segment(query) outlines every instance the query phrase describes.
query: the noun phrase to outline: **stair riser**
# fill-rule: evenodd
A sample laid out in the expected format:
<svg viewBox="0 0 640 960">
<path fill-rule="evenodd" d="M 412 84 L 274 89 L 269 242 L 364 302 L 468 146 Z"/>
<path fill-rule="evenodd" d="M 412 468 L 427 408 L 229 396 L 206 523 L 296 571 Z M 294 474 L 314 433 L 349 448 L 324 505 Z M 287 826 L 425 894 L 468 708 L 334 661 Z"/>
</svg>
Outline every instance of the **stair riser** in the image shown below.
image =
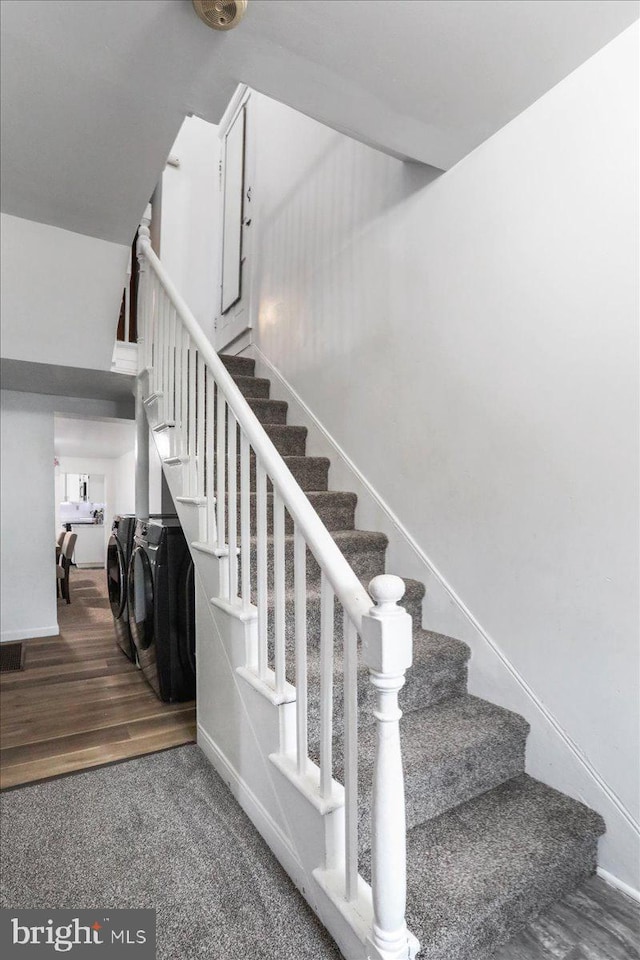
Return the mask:
<svg viewBox="0 0 640 960">
<path fill-rule="evenodd" d="M 482 918 L 473 928 L 452 929 L 446 943 L 439 942 L 435 947 L 422 939 L 419 960 L 491 960 L 498 946 L 507 943 L 531 920 L 546 908 L 560 900 L 595 873 L 597 865 L 597 841 L 591 839 L 569 845 L 561 852 L 555 864 L 541 864 L 535 878 L 522 885 L 516 897 L 500 901 L 490 916 Z M 413 916 L 411 897 L 419 897 L 419 892 L 410 889 L 406 920 L 409 929 L 420 931 L 420 922 Z M 370 875 L 368 865 L 362 874 Z M 574 950 L 564 956 L 574 956 Z M 408 880 L 411 885 L 410 874 Z"/>
<path fill-rule="evenodd" d="M 306 453 L 306 442 L 307 432 L 306 428 L 281 424 L 267 424 L 263 424 L 265 431 L 281 456 L 293 456 L 304 457 Z M 216 449 L 217 437 L 217 428 L 214 428 L 212 440 L 214 450 Z M 238 452 L 240 449 L 240 431 L 238 427 L 236 438 L 236 445 Z"/>
<path fill-rule="evenodd" d="M 328 485 L 329 461 L 324 458 L 301 457 L 299 458 L 288 458 L 284 461 L 297 482 L 304 491 L 327 491 Z M 251 454 L 249 466 L 250 491 L 255 492 L 257 487 L 256 476 L 256 466 L 255 457 Z M 236 486 L 238 491 L 240 490 L 241 474 L 241 467 L 240 458 L 238 458 L 236 469 Z M 267 490 L 272 491 L 271 481 L 267 478 Z"/>
<path fill-rule="evenodd" d="M 253 398 L 268 399 L 270 394 L 270 381 L 265 379 L 233 375 L 233 378 L 245 398 Z"/>
<path fill-rule="evenodd" d="M 317 592 L 313 592 L 311 596 L 307 596 L 307 640 L 309 647 L 316 646 L 320 644 L 320 598 Z M 285 634 L 287 646 L 291 645 L 291 657 L 292 655 L 295 633 L 295 608 L 292 595 L 289 591 L 285 599 Z M 334 599 L 334 641 L 337 646 L 342 646 L 344 613 L 341 604 Z M 268 638 L 270 643 L 274 640 L 273 596 L 270 592 L 268 606 Z M 412 617 L 414 627 L 420 627 L 420 617 L 419 610 L 412 613 L 412 604 L 408 604 L 404 607 Z M 410 669 L 406 677 L 417 668 L 415 663 Z M 256 605 L 256 594 L 252 593 L 252 603 Z M 366 589 L 367 581 L 363 581 Z"/>
<path fill-rule="evenodd" d="M 306 450 L 306 442 L 307 432 L 305 428 L 284 425 L 279 427 L 267 426 L 266 431 L 277 450 L 283 456 L 305 456 Z"/>
<path fill-rule="evenodd" d="M 286 426 L 288 406 L 286 402 L 252 397 L 246 397 L 248 404 L 256 416 L 259 422 L 266 426 Z M 213 442 L 217 444 L 217 408 L 218 410 L 217 400 L 214 400 L 212 407 Z M 240 443 L 240 436 L 238 427 L 238 450 Z M 208 414 L 205 419 L 205 423 L 208 423 L 209 419 Z"/>
<path fill-rule="evenodd" d="M 328 492 L 323 496 L 317 496 L 316 492 L 308 491 L 308 497 L 312 505 L 329 531 L 353 530 L 355 525 L 355 513 L 356 497 L 347 497 L 341 493 L 332 494 Z M 255 537 L 257 530 L 257 495 L 253 492 L 250 496 L 250 527 L 251 535 Z M 269 535 L 273 535 L 273 494 L 267 494 L 267 531 Z M 285 533 L 291 535 L 294 531 L 293 520 L 285 510 Z M 237 533 L 240 537 L 240 497 L 237 497 Z"/>
<path fill-rule="evenodd" d="M 418 663 L 406 674 L 406 681 L 399 696 L 399 705 L 404 712 L 422 709 L 453 697 L 463 695 L 466 689 L 467 673 L 467 664 L 452 656 L 435 658 Z M 309 738 L 311 743 L 319 740 L 319 690 L 320 686 L 319 661 L 319 631 L 308 631 L 308 668 L 307 672 L 308 694 Z M 334 733 L 340 738 L 343 728 L 344 687 L 343 682 L 342 623 L 334 626 L 334 708 L 333 713 Z M 366 726 L 373 722 L 373 712 L 375 701 L 375 692 L 370 682 L 369 671 L 361 663 L 361 653 L 359 653 L 358 688 L 358 705 L 359 725 Z M 291 634 L 287 634 L 286 653 L 286 679 L 295 686 L 295 645 Z M 268 663 L 274 669 L 273 627 L 269 630 Z"/>
<path fill-rule="evenodd" d="M 248 399 L 249 404 L 259 421 L 264 424 L 286 424 L 288 405 L 284 402 L 269 400 Z"/>
<path fill-rule="evenodd" d="M 423 667 L 410 671 L 399 698 L 400 708 L 405 712 L 429 707 L 455 696 L 459 696 L 465 693 L 467 676 L 466 666 L 455 661 L 443 666 L 438 673 Z M 320 704 L 319 675 L 316 670 L 308 675 L 308 727 L 310 755 L 317 763 L 319 756 L 320 730 Z M 368 669 L 361 667 L 358 673 L 358 727 L 362 729 L 373 724 L 376 699 L 375 691 L 371 684 Z M 342 739 L 344 731 L 344 698 L 343 675 L 337 665 L 334 670 L 333 723 L 335 758 L 340 761 L 342 755 Z M 289 655 L 291 666 L 291 682 L 294 682 L 294 659 L 291 651 Z"/>
<path fill-rule="evenodd" d="M 483 743 L 481 749 L 467 752 L 458 752 L 431 765 L 429 769 L 419 769 L 413 768 L 405 753 L 403 759 L 405 787 L 406 823 L 408 830 L 492 789 L 524 771 L 526 735 L 512 734 Z M 368 792 L 360 798 L 358 813 L 359 833 L 359 849 L 362 854 L 370 848 L 371 797 Z M 359 776 L 363 785 L 372 783 L 373 767 L 361 758 L 359 766 Z M 342 766 L 342 751 L 340 742 L 334 749 L 336 765 Z"/>
<path fill-rule="evenodd" d="M 424 595 L 424 588 L 417 590 L 408 590 L 401 600 L 399 605 L 403 607 L 410 615 L 413 621 L 414 627 L 420 627 L 422 624 L 422 606 Z"/>
<path fill-rule="evenodd" d="M 249 358 L 243 357 L 237 357 L 226 355 L 219 355 L 225 367 L 232 377 L 239 376 L 254 376 L 255 372 L 255 361 Z"/>
<path fill-rule="evenodd" d="M 385 571 L 385 558 L 386 548 L 353 550 L 345 546 L 344 555 L 359 579 L 366 582 Z M 294 569 L 293 542 L 290 540 L 285 543 L 285 557 L 284 584 L 287 589 L 292 590 L 294 586 Z M 307 587 L 319 589 L 321 577 L 320 568 L 312 554 L 307 550 L 306 579 Z M 269 592 L 273 590 L 274 582 L 274 570 L 272 548 L 269 543 L 267 558 L 267 579 Z M 308 617 L 309 629 L 315 630 L 315 625 L 311 627 L 311 621 L 316 618 L 319 625 L 319 600 L 315 611 L 311 605 L 308 606 Z M 252 543 L 251 560 L 252 580 L 255 576 L 256 566 L 256 546 Z M 239 557 L 238 568 L 238 578 L 241 583 L 242 561 Z M 293 609 L 292 609 L 290 625 L 293 629 Z"/>
</svg>

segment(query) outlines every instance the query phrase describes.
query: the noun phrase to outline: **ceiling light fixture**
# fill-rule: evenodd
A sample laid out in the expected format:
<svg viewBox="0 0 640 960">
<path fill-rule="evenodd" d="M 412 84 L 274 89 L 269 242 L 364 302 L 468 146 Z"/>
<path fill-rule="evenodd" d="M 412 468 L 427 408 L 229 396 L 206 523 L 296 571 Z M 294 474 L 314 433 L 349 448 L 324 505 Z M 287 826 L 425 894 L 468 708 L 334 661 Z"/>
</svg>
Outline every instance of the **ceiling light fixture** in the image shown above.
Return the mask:
<svg viewBox="0 0 640 960">
<path fill-rule="evenodd" d="M 210 27 L 216 30 L 229 30 L 235 27 L 243 17 L 246 11 L 248 0 L 193 0 L 193 5 L 196 13 L 201 20 Z"/>
</svg>

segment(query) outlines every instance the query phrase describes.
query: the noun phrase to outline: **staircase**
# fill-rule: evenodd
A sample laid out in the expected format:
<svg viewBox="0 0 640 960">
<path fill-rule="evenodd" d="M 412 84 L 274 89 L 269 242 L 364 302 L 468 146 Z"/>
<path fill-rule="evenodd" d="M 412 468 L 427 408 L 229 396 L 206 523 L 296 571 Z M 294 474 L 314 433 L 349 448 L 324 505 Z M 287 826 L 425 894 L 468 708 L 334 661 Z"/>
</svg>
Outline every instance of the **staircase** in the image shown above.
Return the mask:
<svg viewBox="0 0 640 960">
<path fill-rule="evenodd" d="M 466 685 L 469 650 L 462 642 L 421 628 L 424 586 L 385 575 L 386 537 L 355 528 L 356 495 L 329 489 L 330 461 L 306 455 L 306 429 L 287 423 L 287 404 L 269 399 L 270 381 L 256 377 L 252 359 L 214 355 L 151 249 L 143 226 L 138 248 L 141 262 L 142 382 L 146 410 L 197 569 L 198 741 L 349 959 L 399 960 L 418 955 L 425 960 L 484 960 L 541 909 L 587 878 L 595 870 L 598 838 L 605 830 L 601 818 L 585 806 L 526 776 L 525 753 L 528 726 L 522 717 L 468 694 Z"/>
</svg>

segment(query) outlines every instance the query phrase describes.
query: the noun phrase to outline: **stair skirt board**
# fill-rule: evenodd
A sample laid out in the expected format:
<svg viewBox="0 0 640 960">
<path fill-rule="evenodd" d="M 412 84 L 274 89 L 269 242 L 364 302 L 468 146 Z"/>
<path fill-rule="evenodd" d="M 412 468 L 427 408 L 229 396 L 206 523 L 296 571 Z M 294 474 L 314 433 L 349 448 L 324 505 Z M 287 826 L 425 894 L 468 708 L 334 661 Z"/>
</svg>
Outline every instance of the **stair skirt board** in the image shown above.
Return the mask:
<svg viewBox="0 0 640 960">
<path fill-rule="evenodd" d="M 372 917 L 372 908 L 367 895 L 368 886 L 363 891 L 356 909 L 349 911 L 351 915 L 348 921 L 340 916 L 343 906 L 339 902 L 339 895 L 331 894 L 331 883 L 324 880 L 324 871 L 307 872 L 297 856 L 294 848 L 288 838 L 206 732 L 198 725 L 197 744 L 228 786 L 233 795 L 290 877 L 297 888 L 331 934 L 344 956 L 350 960 L 367 960 L 366 940 Z"/>
<path fill-rule="evenodd" d="M 333 891 L 334 884 L 316 867 L 324 862 L 327 839 L 336 848 L 341 843 L 344 833 L 343 804 L 322 812 L 268 758 L 279 747 L 283 726 L 293 733 L 295 726 L 294 704 L 275 705 L 256 687 L 246 682 L 238 672 L 238 666 L 244 659 L 244 632 L 246 625 L 231 612 L 209 604 L 201 582 L 196 594 L 198 661 L 204 663 L 209 676 L 215 675 L 217 688 L 225 699 L 223 711 L 231 711 L 237 724 L 232 730 L 219 723 L 215 739 L 201 718 L 208 710 L 203 703 L 205 680 L 199 678 L 198 700 L 199 712 L 197 742 L 309 904 L 329 931 L 345 956 L 354 960 L 367 960 L 365 941 L 372 919 L 370 888 L 363 881 L 358 901 L 347 907 L 339 890 Z"/>
<path fill-rule="evenodd" d="M 414 619 L 414 662 L 400 696 L 408 836 L 407 917 L 410 931 L 420 939 L 423 960 L 481 960 L 518 930 L 552 899 L 562 896 L 595 869 L 597 840 L 604 830 L 603 820 L 583 805 L 525 776 L 525 748 L 528 726 L 521 716 L 467 694 L 468 647 L 456 639 L 422 630 L 420 615 L 424 585 L 408 579 L 403 604 Z M 192 496 L 193 462 L 177 454 L 164 460 L 166 478 L 190 544 L 197 573 L 198 743 L 349 960 L 379 956 L 366 940 L 373 916 L 368 882 L 370 784 L 375 744 L 372 689 L 366 668 L 359 668 L 359 888 L 353 904 L 345 902 L 338 873 L 324 868 L 339 862 L 343 847 L 344 812 L 337 783 L 334 802 L 322 809 L 291 762 L 295 749 L 295 688 L 287 685 L 285 697 L 251 672 L 258 624 L 251 606 L 242 611 L 221 599 L 228 552 L 206 544 L 206 499 Z M 386 536 L 354 529 L 356 495 L 331 490 L 329 460 L 305 457 L 306 430 L 287 424 L 288 403 L 271 399 L 268 379 L 254 378 L 255 362 L 247 357 L 222 358 L 225 364 L 363 582 L 385 571 Z M 313 762 L 318 751 L 319 573 L 314 561 L 308 561 L 308 585 L 309 756 Z M 285 553 L 287 681 L 294 682 L 291 666 L 293 609 L 291 527 L 288 523 Z M 342 729 L 342 683 L 334 684 L 334 778 L 341 779 Z M 341 610 L 336 603 L 334 681 L 341 677 Z M 151 403 L 145 408 L 152 428 L 160 426 L 161 413 Z M 510 847 L 501 840 L 499 815 L 503 816 Z M 252 534 L 255 530 L 255 496 L 250 498 Z M 151 430 L 157 445 L 168 430 Z M 268 496 L 269 532 L 273 497 Z M 464 903 L 475 905 L 473 917 Z"/>
</svg>

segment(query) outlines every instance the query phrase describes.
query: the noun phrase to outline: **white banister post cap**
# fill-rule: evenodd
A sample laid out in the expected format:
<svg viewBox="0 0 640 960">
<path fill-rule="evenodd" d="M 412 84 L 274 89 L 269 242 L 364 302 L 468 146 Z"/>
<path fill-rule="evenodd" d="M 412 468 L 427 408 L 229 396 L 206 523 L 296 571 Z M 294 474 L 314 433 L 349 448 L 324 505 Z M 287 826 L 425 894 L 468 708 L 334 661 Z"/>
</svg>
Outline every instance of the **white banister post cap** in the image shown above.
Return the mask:
<svg viewBox="0 0 640 960">
<path fill-rule="evenodd" d="M 369 584 L 369 592 L 375 604 L 363 618 L 361 631 L 363 660 L 372 670 L 382 674 L 401 675 L 412 663 L 412 621 L 406 610 L 398 604 L 405 592 L 405 583 L 401 578 L 391 575 L 378 575 Z"/>
<path fill-rule="evenodd" d="M 144 260 L 144 249 L 147 244 L 150 244 L 150 231 L 144 220 L 138 231 L 138 235 L 136 243 L 136 255 L 141 269 L 145 269 Z"/>
<path fill-rule="evenodd" d="M 369 592 L 377 607 L 388 608 L 395 606 L 405 594 L 405 582 L 398 576 L 385 574 L 377 576 L 370 581 L 369 586 Z"/>
</svg>

